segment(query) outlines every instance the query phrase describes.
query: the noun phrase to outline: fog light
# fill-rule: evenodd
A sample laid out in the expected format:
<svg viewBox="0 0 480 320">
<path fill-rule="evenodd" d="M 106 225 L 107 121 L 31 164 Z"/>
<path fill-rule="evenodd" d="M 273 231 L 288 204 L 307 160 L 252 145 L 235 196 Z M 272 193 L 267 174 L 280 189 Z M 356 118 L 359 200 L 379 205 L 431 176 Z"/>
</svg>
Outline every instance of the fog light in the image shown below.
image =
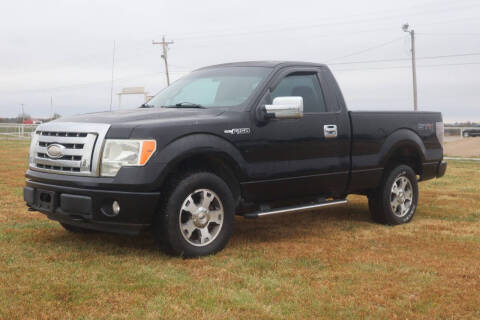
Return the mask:
<svg viewBox="0 0 480 320">
<path fill-rule="evenodd" d="M 118 215 L 120 211 L 120 206 L 118 202 L 116 201 L 114 201 L 112 205 L 112 210 L 114 214 L 114 215 Z"/>
</svg>

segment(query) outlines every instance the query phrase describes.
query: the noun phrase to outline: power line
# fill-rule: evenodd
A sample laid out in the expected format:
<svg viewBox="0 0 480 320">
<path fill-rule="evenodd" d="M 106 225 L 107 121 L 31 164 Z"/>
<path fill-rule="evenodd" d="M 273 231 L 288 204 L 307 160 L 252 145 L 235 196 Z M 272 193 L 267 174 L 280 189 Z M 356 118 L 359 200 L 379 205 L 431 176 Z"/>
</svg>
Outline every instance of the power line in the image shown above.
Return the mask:
<svg viewBox="0 0 480 320">
<path fill-rule="evenodd" d="M 364 18 L 353 20 L 351 18 L 352 16 L 344 17 L 340 20 L 326 23 L 309 24 L 289 27 L 285 27 L 281 25 L 262 25 L 267 27 L 271 26 L 272 28 L 265 30 L 248 31 L 220 33 L 216 33 L 216 31 L 203 33 L 199 33 L 175 34 L 176 40 L 207 38 L 227 37 L 238 36 L 250 36 L 263 33 L 268 33 L 292 30 L 304 29 L 342 25 L 356 24 L 365 22 L 370 23 L 373 19 L 378 21 L 383 20 L 389 21 L 393 18 L 401 18 L 406 15 L 403 13 L 398 13 L 398 9 L 385 11 L 387 12 L 392 11 L 396 13 L 392 15 L 385 15 L 384 12 L 361 14 L 352 15 L 354 16 L 360 16 Z M 415 16 L 419 16 L 449 12 L 456 9 L 468 9 L 472 7 L 476 7 L 480 4 L 476 2 L 473 3 L 458 3 L 453 6 L 439 7 L 422 9 L 422 11 L 409 14 L 410 17 Z M 438 1 L 431 1 L 423 4 L 423 6 L 428 5 L 428 3 L 433 3 L 438 4 Z M 379 17 L 364 17 L 372 14 L 376 15 L 379 14 Z M 466 7 L 464 6 L 458 7 L 459 4 L 461 5 L 465 5 L 474 4 Z M 411 6 L 410 9 L 414 9 L 418 6 Z M 335 19 L 323 19 L 323 21 L 333 20 Z M 444 24 L 445 20 L 437 22 Z M 243 29 L 251 26 L 239 27 Z M 451 4 L 447 2 L 444 4 Z"/>
<path fill-rule="evenodd" d="M 248 32 L 217 34 L 203 36 L 200 34 L 199 36 L 181 37 L 175 39 L 180 40 L 190 39 L 195 40 L 205 38 L 213 38 L 226 37 L 229 39 L 236 37 L 246 36 L 251 37 L 260 36 L 266 33 L 276 33 L 281 32 L 296 31 L 300 29 L 308 29 L 328 26 L 324 24 L 325 25 L 308 25 L 293 27 L 284 27 L 279 29 L 269 30 L 259 30 Z M 353 36 L 364 33 L 376 32 L 374 33 L 383 32 L 392 32 L 387 29 L 379 26 L 384 26 L 386 23 L 379 24 L 374 22 L 374 25 L 378 27 L 356 31 L 327 33 L 321 34 L 315 34 L 314 37 L 325 37 L 348 36 Z M 431 26 L 440 24 L 442 25 L 446 25 L 459 22 L 464 23 L 471 20 L 480 21 L 478 17 L 465 17 L 467 18 L 453 19 L 443 19 L 438 21 L 434 21 L 430 23 L 418 22 L 417 27 Z M 206 40 L 199 42 L 195 41 L 196 44 L 206 44 L 203 46 L 208 47 L 212 41 Z M 177 44 L 182 45 L 181 41 Z M 184 41 L 183 44 L 187 44 Z"/>
<path fill-rule="evenodd" d="M 9 94 L 26 93 L 57 90 L 91 86 L 111 82 L 111 80 L 102 80 L 100 81 L 90 82 L 79 84 L 46 88 L 42 88 L 10 92 L 6 91 L 0 92 L 2 94 Z M 344 62 L 330 63 L 329 66 L 337 66 L 361 64 L 369 64 L 382 63 L 406 61 L 410 61 L 410 58 L 395 58 L 391 59 L 384 59 L 370 60 L 352 61 Z M 459 57 L 474 56 L 479 56 L 480 52 L 472 52 L 466 53 L 444 55 L 417 57 L 416 60 L 424 60 Z M 141 74 L 113 79 L 116 81 L 120 81 L 131 80 L 139 78 L 154 76 L 164 74 L 164 72 L 154 72 L 156 73 Z M 393 67 L 367 68 L 351 69 L 337 69 L 337 71 L 350 70 L 368 70 L 395 69 L 400 67 L 395 66 Z M 182 74 L 190 72 L 191 70 L 186 70 L 170 71 L 170 73 Z M 464 65 L 460 63 L 461 64 L 441 64 L 438 66 L 445 65 Z M 402 65 L 400 68 L 404 68 Z"/>
<path fill-rule="evenodd" d="M 203 33 L 189 33 L 184 37 L 180 36 L 175 40 L 194 39 L 199 39 L 213 37 L 227 37 L 231 38 L 233 36 L 255 36 L 267 33 L 273 33 L 289 31 L 294 31 L 302 29 L 307 29 L 325 27 L 333 24 L 309 24 L 305 25 L 286 27 L 278 26 L 279 28 L 268 30 L 258 30 L 247 32 L 243 31 L 243 32 L 224 33 L 222 34 L 207 32 L 207 34 Z M 389 20 L 384 22 L 371 24 L 373 26 L 378 26 L 374 28 L 370 28 L 358 31 L 358 30 L 346 32 L 331 32 L 323 34 L 316 34 L 315 37 L 353 36 L 364 33 L 376 32 L 377 33 L 382 31 L 387 32 L 387 29 L 377 27 L 386 23 L 390 24 Z M 427 23 L 419 22 L 416 26 L 426 26 L 440 24 L 444 25 L 449 23 L 458 22 L 464 22 L 472 20 L 480 21 L 479 16 L 475 17 L 472 17 L 442 20 Z M 117 55 L 117 59 L 143 56 L 147 54 L 139 54 L 137 49 L 135 53 L 125 56 Z M 334 22 L 333 25 L 337 25 L 357 23 L 362 21 L 343 20 L 345 21 L 340 21 Z M 88 60 L 96 56 L 86 56 L 82 57 L 82 60 L 86 59 Z M 437 4 L 436 0 L 435 2 L 426 2 L 420 6 L 425 6 L 431 3 Z M 372 18 L 364 18 L 365 22 L 371 22 Z M 389 19 L 391 18 L 382 16 L 381 20 Z M 387 10 L 389 11 L 393 11 L 397 12 L 397 9 Z M 353 16 L 361 16 L 364 14 L 357 14 Z M 204 43 L 206 44 L 210 44 L 210 40 Z M 380 11 L 374 14 L 382 14 Z M 411 6 L 412 9 L 418 6 Z M 413 15 L 418 15 L 421 13 L 417 13 Z M 247 28 L 245 25 L 242 29 Z M 431 14 L 431 11 L 426 12 Z"/>
<path fill-rule="evenodd" d="M 444 55 L 430 56 L 418 58 L 416 59 L 435 59 L 444 58 L 457 57 L 474 56 L 480 55 L 480 52 L 472 52 L 470 53 L 464 53 L 458 54 Z"/>
<path fill-rule="evenodd" d="M 480 33 L 416 33 L 420 35 L 437 36 L 480 36 Z"/>
<path fill-rule="evenodd" d="M 101 80 L 92 82 L 80 83 L 71 85 L 46 88 L 31 89 L 27 90 L 13 91 L 0 91 L 0 94 L 9 94 L 30 93 L 48 91 L 53 91 L 67 89 L 75 88 L 79 88 L 91 86 L 104 84 L 111 83 L 111 79 L 107 80 Z M 154 76 L 161 75 L 165 72 L 155 72 L 157 73 L 142 74 L 124 77 L 114 79 L 114 81 L 124 81 Z M 170 73 L 178 74 L 182 74 L 190 72 L 190 70 L 180 71 L 170 71 Z"/>
<path fill-rule="evenodd" d="M 383 20 L 387 20 L 392 17 L 385 17 L 385 13 L 395 12 L 398 15 L 405 15 L 397 12 L 402 11 L 415 10 L 419 7 L 423 12 L 416 12 L 412 15 L 421 15 L 434 13 L 438 13 L 438 10 L 448 12 L 453 9 L 467 9 L 472 7 L 468 5 L 480 5 L 476 0 L 464 2 L 464 1 L 451 4 L 449 0 L 440 2 L 436 0 L 434 1 L 428 1 L 402 8 L 398 8 L 385 10 L 380 10 L 363 13 L 359 13 L 342 17 L 340 21 L 339 18 L 326 18 L 321 21 L 338 20 L 329 25 L 355 24 L 361 21 L 349 19 L 352 17 L 362 17 L 362 21 L 368 22 L 372 22 L 372 18 L 366 17 L 370 15 L 380 15 L 379 19 Z M 256 30 L 249 32 L 242 31 L 238 32 L 219 34 L 217 29 L 205 32 L 189 33 L 178 33 L 179 37 L 175 40 L 192 39 L 196 39 L 212 37 L 229 37 L 237 35 L 242 36 L 255 36 L 264 33 L 273 33 L 293 30 L 325 27 L 329 26 L 328 22 L 323 24 L 309 24 L 296 26 L 286 27 L 276 24 L 254 26 L 254 28 L 263 27 L 273 27 L 273 30 Z M 359 31 L 358 30 L 347 32 L 340 32 L 320 34 L 316 34 L 315 37 L 333 37 L 341 35 L 345 35 L 354 36 L 362 33 L 388 31 L 382 28 L 375 27 Z M 429 23 L 420 22 L 416 25 L 421 26 L 439 24 L 443 25 L 452 22 L 463 22 L 471 20 L 480 21 L 479 16 L 453 19 L 443 19 Z M 123 43 L 117 39 L 117 60 L 133 57 L 139 58 L 138 49 L 135 53 L 122 56 L 118 49 L 118 43 Z M 87 61 L 97 57 L 97 55 L 79 57 Z M 245 29 L 253 26 L 246 26 L 239 26 L 240 29 Z M 430 8 L 427 6 L 435 4 L 435 8 Z M 381 24 L 390 23 L 390 21 L 382 21 Z M 379 26 L 379 23 L 374 23 L 373 26 Z"/>
<path fill-rule="evenodd" d="M 335 72 L 350 71 L 355 71 L 376 70 L 380 70 L 401 69 L 408 69 L 412 67 L 407 65 L 405 66 L 401 66 L 379 67 L 369 67 L 365 68 L 343 69 L 334 69 Z M 446 66 L 444 67 L 454 66 L 475 65 L 480 65 L 480 62 L 469 62 L 467 63 L 453 63 L 441 64 L 421 65 L 417 65 L 417 68 L 441 67 Z"/>
<path fill-rule="evenodd" d="M 219 34 L 212 34 L 198 33 L 193 36 L 181 37 L 176 38 L 176 40 L 193 39 L 199 39 L 213 37 L 251 36 L 255 36 L 267 33 L 274 33 L 288 31 L 295 31 L 301 29 L 306 29 L 324 27 L 328 25 L 311 24 L 309 25 L 304 25 L 289 27 L 284 27 L 271 30 L 256 30 L 251 32 L 247 32 Z M 332 32 L 321 34 L 315 34 L 315 37 L 325 37 L 348 36 L 354 36 L 359 34 L 375 32 L 375 33 L 382 32 L 392 32 L 384 28 L 378 28 L 379 24 L 371 24 L 377 27 L 368 28 L 361 30 L 356 29 L 355 31 L 337 32 Z M 427 23 L 419 22 L 417 26 L 427 26 L 439 24 L 445 25 L 450 23 L 459 22 L 464 22 L 472 20 L 480 21 L 479 16 L 475 17 L 472 17 L 442 20 Z M 118 59 L 130 58 L 132 57 L 137 58 L 145 56 L 148 53 L 140 53 L 139 55 L 138 50 L 136 52 L 125 56 L 119 55 L 117 54 Z M 82 57 L 83 60 L 87 59 L 88 60 L 96 56 L 86 56 Z M 201 43 L 210 44 L 210 41 L 206 41 Z M 182 42 L 175 44 L 181 45 Z M 384 25 L 383 21 L 381 25 Z"/>
<path fill-rule="evenodd" d="M 237 33 L 229 33 L 219 34 L 217 33 L 218 29 L 202 32 L 196 32 L 182 33 L 174 34 L 177 39 L 183 39 L 200 37 L 204 36 L 208 37 L 213 36 L 224 36 L 239 34 Z M 360 16 L 376 15 L 380 14 L 384 15 L 386 13 L 394 12 L 398 12 L 398 9 L 391 9 L 387 10 L 383 10 L 364 13 L 360 13 L 341 17 L 344 18 L 340 21 L 348 21 L 352 18 Z M 284 31 L 284 24 L 265 24 L 253 26 L 256 28 L 274 28 L 274 30 L 278 29 L 279 27 Z M 325 26 L 325 24 L 313 24 L 315 25 L 309 24 L 305 25 L 301 25 L 292 27 L 290 28 L 316 27 Z M 338 18 L 322 18 L 322 21 L 327 21 L 338 20 Z M 411 6 L 403 9 L 409 9 L 417 7 L 417 5 Z M 248 26 L 240 26 L 237 28 L 244 29 Z M 242 32 L 242 34 L 249 35 L 251 32 Z M 426 5 L 432 2 L 430 0 L 422 5 Z M 273 30 L 265 30 L 268 32 L 273 31 Z M 249 24 L 248 27 L 252 27 Z"/>
<path fill-rule="evenodd" d="M 470 21 L 474 20 L 476 22 L 480 21 L 478 16 L 473 16 L 475 17 L 469 17 L 450 19 L 446 19 L 448 20 L 443 19 L 440 21 L 436 21 L 428 23 L 420 22 L 419 21 L 418 25 L 425 26 L 429 26 L 439 24 L 444 25 L 453 23 Z"/>
<path fill-rule="evenodd" d="M 384 47 L 401 39 L 403 39 L 403 37 L 399 37 L 384 43 L 371 47 L 358 51 L 345 55 L 329 59 L 326 60 L 326 62 L 343 58 L 357 55 L 374 50 L 379 48 Z"/>
<path fill-rule="evenodd" d="M 359 64 L 378 63 L 391 62 L 406 61 L 411 59 L 409 58 L 395 58 L 391 59 L 384 59 L 372 60 L 352 61 L 344 62 L 330 63 L 329 65 L 333 66 L 334 65 L 342 65 Z M 464 57 L 469 56 L 476 56 L 480 55 L 480 52 L 473 52 L 469 53 L 463 53 L 459 54 L 443 55 L 431 56 L 417 57 L 416 60 L 440 59 L 443 58 Z"/>
</svg>

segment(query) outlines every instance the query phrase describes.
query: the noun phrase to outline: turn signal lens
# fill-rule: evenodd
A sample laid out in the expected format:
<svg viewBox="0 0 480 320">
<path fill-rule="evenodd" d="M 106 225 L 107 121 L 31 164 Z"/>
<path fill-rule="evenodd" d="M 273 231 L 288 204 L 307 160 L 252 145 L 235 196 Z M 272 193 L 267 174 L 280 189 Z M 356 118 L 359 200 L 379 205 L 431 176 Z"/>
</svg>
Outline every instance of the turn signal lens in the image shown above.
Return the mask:
<svg viewBox="0 0 480 320">
<path fill-rule="evenodd" d="M 141 154 L 140 161 L 139 165 L 145 165 L 148 161 L 152 155 L 156 150 L 156 141 L 154 140 L 144 140 L 142 144 Z"/>
</svg>

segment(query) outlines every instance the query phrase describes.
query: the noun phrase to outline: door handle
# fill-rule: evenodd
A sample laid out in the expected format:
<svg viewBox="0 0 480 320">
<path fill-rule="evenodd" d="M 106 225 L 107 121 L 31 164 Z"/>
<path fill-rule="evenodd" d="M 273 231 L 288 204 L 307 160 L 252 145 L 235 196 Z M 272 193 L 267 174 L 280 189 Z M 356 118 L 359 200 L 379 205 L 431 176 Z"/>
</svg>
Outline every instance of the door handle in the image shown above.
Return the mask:
<svg viewBox="0 0 480 320">
<path fill-rule="evenodd" d="M 324 134 L 325 138 L 336 138 L 338 133 L 337 130 L 337 126 L 335 125 L 324 125 Z"/>
</svg>

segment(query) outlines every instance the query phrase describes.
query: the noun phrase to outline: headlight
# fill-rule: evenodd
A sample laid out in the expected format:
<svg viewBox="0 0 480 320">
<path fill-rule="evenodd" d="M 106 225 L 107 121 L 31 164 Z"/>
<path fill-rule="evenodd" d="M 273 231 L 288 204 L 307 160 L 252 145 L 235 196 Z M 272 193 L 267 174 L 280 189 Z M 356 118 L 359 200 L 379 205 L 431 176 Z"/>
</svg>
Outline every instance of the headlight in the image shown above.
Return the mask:
<svg viewBox="0 0 480 320">
<path fill-rule="evenodd" d="M 32 134 L 32 137 L 30 145 L 29 156 L 29 164 L 30 166 L 34 166 L 35 162 L 35 150 L 38 144 L 38 135 L 35 130 Z"/>
<path fill-rule="evenodd" d="M 146 164 L 156 149 L 156 140 L 119 140 L 107 139 L 103 150 L 101 166 L 101 176 L 115 176 L 121 167 L 126 166 L 142 166 Z"/>
</svg>

